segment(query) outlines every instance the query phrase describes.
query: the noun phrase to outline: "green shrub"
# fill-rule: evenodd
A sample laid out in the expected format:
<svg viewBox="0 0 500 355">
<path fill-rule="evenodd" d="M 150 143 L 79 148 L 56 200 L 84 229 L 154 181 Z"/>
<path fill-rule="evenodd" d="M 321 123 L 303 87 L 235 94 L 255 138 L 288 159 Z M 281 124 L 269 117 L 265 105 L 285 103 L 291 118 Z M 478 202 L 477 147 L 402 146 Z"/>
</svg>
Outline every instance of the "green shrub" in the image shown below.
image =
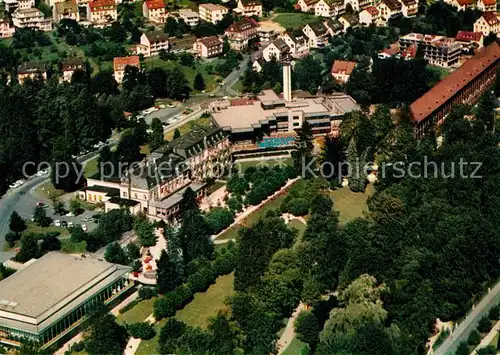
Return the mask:
<svg viewBox="0 0 500 355">
<path fill-rule="evenodd" d="M 122 314 L 133 308 L 133 307 L 139 303 L 139 300 L 134 300 L 119 310 L 119 313 Z"/>
<path fill-rule="evenodd" d="M 307 199 L 303 198 L 298 198 L 291 200 L 288 205 L 289 209 L 289 212 L 295 216 L 304 216 L 308 214 L 309 208 L 309 202 Z"/>
<path fill-rule="evenodd" d="M 473 330 L 469 335 L 467 341 L 468 344 L 471 345 L 477 345 L 480 343 L 481 339 L 481 337 L 478 331 L 477 330 Z"/>
<path fill-rule="evenodd" d="M 154 304 L 154 311 L 153 313 L 156 320 L 161 320 L 159 319 L 170 317 L 175 315 L 177 309 L 177 305 L 173 302 L 175 302 L 175 300 L 169 296 L 168 292 L 165 296 L 157 299 Z"/>
<path fill-rule="evenodd" d="M 151 287 L 141 287 L 138 292 L 140 298 L 144 300 L 149 299 L 150 299 L 154 296 L 157 296 L 158 294 L 157 290 Z"/>
<path fill-rule="evenodd" d="M 492 307 L 489 312 L 488 317 L 491 320 L 499 320 L 500 318 L 500 308 L 497 304 L 497 306 Z"/>
<path fill-rule="evenodd" d="M 155 336 L 155 332 L 151 324 L 147 322 L 138 322 L 140 323 L 135 323 L 131 324 L 128 326 L 128 330 L 131 336 L 135 337 L 133 338 L 138 338 L 146 340 L 151 339 Z"/>
<path fill-rule="evenodd" d="M 487 333 L 491 330 L 492 326 L 490 319 L 486 316 L 482 318 L 481 318 L 479 322 L 478 323 L 477 330 L 481 333 Z"/>
<path fill-rule="evenodd" d="M 456 352 L 455 351 L 455 355 L 469 355 L 469 347 L 466 341 L 461 341 L 459 345 Z"/>
<path fill-rule="evenodd" d="M 85 346 L 83 341 L 79 341 L 81 342 L 74 343 L 71 347 L 71 351 L 76 352 L 82 352 L 84 350 Z"/>
<path fill-rule="evenodd" d="M 477 350 L 477 355 L 495 355 L 497 354 L 497 350 L 495 346 L 491 345 L 489 345 L 489 346 L 481 348 Z"/>
</svg>

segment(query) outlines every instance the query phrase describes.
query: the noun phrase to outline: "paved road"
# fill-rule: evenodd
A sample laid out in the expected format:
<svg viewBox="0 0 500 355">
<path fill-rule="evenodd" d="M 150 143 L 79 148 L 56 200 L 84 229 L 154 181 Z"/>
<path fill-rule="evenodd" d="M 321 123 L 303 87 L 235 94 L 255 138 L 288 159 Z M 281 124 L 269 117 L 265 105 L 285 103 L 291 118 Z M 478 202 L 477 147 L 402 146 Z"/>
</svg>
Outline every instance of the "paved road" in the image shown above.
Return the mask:
<svg viewBox="0 0 500 355">
<path fill-rule="evenodd" d="M 466 340 L 471 331 L 476 328 L 479 321 L 482 317 L 488 315 L 489 310 L 500 302 L 500 281 L 491 290 L 475 307 L 459 325 L 453 332 L 453 334 L 444 341 L 441 346 L 436 349 L 434 353 L 436 355 L 454 355 L 459 343 Z"/>
</svg>

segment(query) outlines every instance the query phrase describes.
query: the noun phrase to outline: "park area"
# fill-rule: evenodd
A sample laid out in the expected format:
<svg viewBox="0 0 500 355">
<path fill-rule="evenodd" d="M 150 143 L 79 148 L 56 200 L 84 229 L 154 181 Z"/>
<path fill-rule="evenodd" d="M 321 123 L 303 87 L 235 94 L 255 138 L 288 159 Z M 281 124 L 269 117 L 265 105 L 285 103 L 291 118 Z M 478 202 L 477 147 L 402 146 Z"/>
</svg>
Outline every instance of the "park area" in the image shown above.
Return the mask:
<svg viewBox="0 0 500 355">
<path fill-rule="evenodd" d="M 211 285 L 206 292 L 196 293 L 193 300 L 181 310 L 177 311 L 175 318 L 192 326 L 197 326 L 206 329 L 210 318 L 216 316 L 219 310 L 223 308 L 225 299 L 233 293 L 233 287 L 234 273 L 228 275 L 220 276 L 217 280 L 215 284 Z M 126 323 L 141 322 L 153 312 L 153 306 L 155 298 L 149 300 L 142 301 L 130 310 L 120 315 L 117 320 L 121 323 Z M 155 324 L 154 328 L 156 332 L 156 336 L 149 340 L 143 340 L 136 352 L 137 355 L 148 355 L 157 353 L 158 340 L 161 327 L 165 324 L 167 319 L 163 319 Z"/>
<path fill-rule="evenodd" d="M 291 28 L 301 28 L 310 23 L 317 22 L 318 18 L 312 14 L 302 13 L 281 13 L 272 18 L 272 22 L 273 21 L 279 24 L 286 29 Z"/>
</svg>

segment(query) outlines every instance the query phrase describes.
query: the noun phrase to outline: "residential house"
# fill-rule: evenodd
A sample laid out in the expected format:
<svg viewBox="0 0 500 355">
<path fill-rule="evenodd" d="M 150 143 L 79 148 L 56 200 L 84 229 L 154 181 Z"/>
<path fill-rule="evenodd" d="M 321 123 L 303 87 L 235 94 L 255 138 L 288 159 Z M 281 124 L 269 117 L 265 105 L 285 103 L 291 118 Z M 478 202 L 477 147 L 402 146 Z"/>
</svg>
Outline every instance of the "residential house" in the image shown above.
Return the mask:
<svg viewBox="0 0 500 355">
<path fill-rule="evenodd" d="M 278 35 L 278 34 L 275 30 L 271 28 L 267 28 L 259 27 L 258 29 L 258 33 L 259 39 L 261 43 L 269 43 L 273 41 Z"/>
<path fill-rule="evenodd" d="M 354 28 L 358 26 L 359 24 L 359 19 L 357 16 L 350 14 L 344 14 L 338 19 L 341 24 L 342 24 L 344 33 L 349 28 Z"/>
<path fill-rule="evenodd" d="M 12 21 L 14 26 L 20 28 L 29 28 L 36 29 L 40 31 L 52 31 L 52 22 L 50 18 L 45 18 L 43 13 L 39 10 L 35 8 L 23 9 L 17 8 L 12 15 Z"/>
<path fill-rule="evenodd" d="M 345 6 L 343 0 L 320 0 L 314 5 L 315 15 L 318 16 L 329 18 L 341 15 L 341 14 L 345 13 Z"/>
<path fill-rule="evenodd" d="M 142 34 L 140 39 L 140 43 L 137 47 L 136 55 L 142 54 L 146 57 L 155 56 L 159 54 L 160 50 L 164 50 L 168 51 L 170 47 L 169 46 L 169 40 L 167 35 L 162 31 L 149 31 Z"/>
<path fill-rule="evenodd" d="M 331 74 L 334 79 L 341 83 L 346 84 L 349 79 L 357 63 L 355 62 L 349 61 L 335 60 L 333 63 L 331 70 Z"/>
<path fill-rule="evenodd" d="M 3 2 L 5 11 L 8 13 L 12 13 L 18 8 L 19 4 L 18 0 L 4 0 Z M 34 8 L 34 5 L 33 6 Z"/>
<path fill-rule="evenodd" d="M 385 48 L 385 49 L 378 53 L 378 58 L 383 59 L 394 58 L 407 60 L 414 59 L 416 56 L 417 48 L 417 44 L 411 44 L 407 47 L 402 48 L 400 44 L 398 42 L 391 44 L 389 48 Z"/>
<path fill-rule="evenodd" d="M 55 3 L 53 7 L 53 19 L 54 23 L 58 23 L 61 19 L 70 19 L 74 20 L 78 22 L 80 21 L 80 17 L 79 10 L 76 0 L 67 0 L 67 1 Z"/>
<path fill-rule="evenodd" d="M 484 12 L 496 12 L 497 10 L 497 5 L 496 0 L 478 0 L 476 3 L 476 8 Z"/>
<path fill-rule="evenodd" d="M 382 23 L 386 24 L 390 20 L 388 19 L 394 18 L 401 15 L 402 13 L 402 4 L 397 0 L 382 0 L 377 6 L 378 11 L 379 9 L 380 17 Z"/>
<path fill-rule="evenodd" d="M 194 43 L 193 48 L 196 52 L 199 57 L 207 58 L 216 57 L 223 54 L 223 41 L 216 36 L 210 36 L 199 39 Z"/>
<path fill-rule="evenodd" d="M 328 19 L 324 21 L 323 22 L 323 23 L 326 27 L 330 35 L 330 36 L 335 37 L 339 35 L 343 32 L 344 26 L 338 19 Z"/>
<path fill-rule="evenodd" d="M 495 12 L 485 12 L 474 24 L 474 32 L 481 32 L 486 38 L 490 33 L 499 34 L 500 32 L 500 20 Z"/>
<path fill-rule="evenodd" d="M 320 0 L 298 0 L 297 4 L 295 6 L 296 9 L 306 13 L 309 12 L 314 12 L 314 10 L 315 4 Z"/>
<path fill-rule="evenodd" d="M 328 30 L 325 25 L 321 22 L 315 22 L 306 25 L 302 30 L 304 34 L 308 37 L 309 43 L 309 48 L 319 48 L 324 47 L 328 40 L 328 34 L 329 36 Z"/>
<path fill-rule="evenodd" d="M 276 58 L 274 59 L 279 62 L 282 58 L 283 54 L 288 53 L 290 52 L 290 48 L 283 39 L 279 38 L 278 38 L 267 46 L 263 51 L 263 58 L 267 61 L 271 61 L 272 58 Z"/>
<path fill-rule="evenodd" d="M 185 23 L 191 27 L 196 27 L 199 23 L 199 14 L 196 12 L 190 9 L 179 9 L 178 12 L 180 16 L 184 21 Z"/>
<path fill-rule="evenodd" d="M 252 69 L 256 72 L 260 72 L 263 68 L 265 61 L 263 57 L 259 57 L 255 59 L 254 58 L 252 65 Z"/>
<path fill-rule="evenodd" d="M 463 11 L 467 9 L 472 9 L 474 6 L 474 0 L 445 0 L 445 2 L 457 8 L 459 12 L 460 11 Z"/>
<path fill-rule="evenodd" d="M 245 17 L 241 20 L 232 24 L 228 29 L 226 29 L 225 33 L 228 38 L 231 49 L 240 50 L 247 48 L 250 40 L 257 38 L 257 33 L 259 25 L 254 19 Z"/>
<path fill-rule="evenodd" d="M 136 56 L 121 57 L 117 57 L 113 58 L 114 76 L 115 79 L 118 84 L 122 84 L 123 82 L 125 70 L 127 66 L 135 67 L 139 69 L 141 69 L 139 56 L 135 55 Z"/>
<path fill-rule="evenodd" d="M 380 13 L 377 8 L 373 6 L 369 6 L 363 10 L 359 13 L 359 21 L 361 25 L 368 26 L 372 24 L 373 23 L 377 23 L 380 17 Z"/>
<path fill-rule="evenodd" d="M 411 33 L 404 36 L 400 37 L 399 42 L 402 48 L 406 48 L 412 45 L 416 45 L 418 46 L 423 45 L 424 47 L 429 45 L 435 42 L 445 38 L 444 36 L 423 34 L 417 33 Z"/>
<path fill-rule="evenodd" d="M 117 10 L 117 6 L 114 0 L 92 0 L 87 5 L 87 16 L 89 21 L 95 24 L 100 25 L 104 25 L 116 21 L 118 16 Z"/>
<path fill-rule="evenodd" d="M 280 38 L 285 42 L 289 48 L 289 52 L 293 57 L 298 57 L 309 52 L 309 43 L 308 38 L 304 35 L 297 36 L 291 32 L 287 32 Z"/>
<path fill-rule="evenodd" d="M 374 4 L 378 1 L 374 0 L 345 0 L 345 5 L 347 9 L 348 4 L 355 12 L 359 12 L 366 8 L 370 6 L 374 6 Z"/>
<path fill-rule="evenodd" d="M 24 62 L 18 66 L 17 73 L 17 78 L 20 84 L 23 84 L 26 79 L 34 79 L 38 77 L 42 77 L 45 81 L 47 78 L 47 67 L 45 63 L 40 62 L 36 62 Z"/>
<path fill-rule="evenodd" d="M 163 0 L 146 0 L 143 4 L 143 16 L 151 22 L 156 23 L 165 23 L 168 13 L 167 13 L 165 4 Z"/>
<path fill-rule="evenodd" d="M 72 78 L 74 72 L 77 70 L 85 71 L 85 65 L 84 61 L 80 58 L 76 57 L 71 57 L 73 58 L 68 58 L 64 60 L 63 60 L 61 69 L 62 73 L 61 81 L 66 82 L 70 82 Z"/>
<path fill-rule="evenodd" d="M 445 38 L 435 41 L 425 47 L 425 52 L 424 59 L 426 59 L 430 65 L 434 65 L 446 68 L 458 65 L 460 58 L 462 50 L 462 45 L 453 38 Z"/>
<path fill-rule="evenodd" d="M 458 31 L 458 32 L 455 38 L 457 42 L 461 43 L 462 47 L 462 52 L 469 53 L 473 52 L 478 49 L 482 48 L 484 45 L 483 41 L 485 36 L 480 32 L 462 31 Z"/>
<path fill-rule="evenodd" d="M 418 1 L 416 0 L 400 0 L 402 7 L 402 12 L 403 16 L 408 18 L 416 16 L 418 12 Z"/>
<path fill-rule="evenodd" d="M 15 27 L 11 25 L 10 20 L 7 18 L 4 18 L 0 19 L 0 38 L 7 38 L 12 37 L 15 32 Z"/>
<path fill-rule="evenodd" d="M 204 4 L 199 4 L 199 16 L 201 20 L 214 24 L 216 24 L 221 21 L 224 17 L 229 11 L 229 9 L 223 6 L 210 3 Z"/>
<path fill-rule="evenodd" d="M 259 0 L 238 0 L 237 5 L 237 7 L 232 11 L 237 15 L 249 17 L 253 16 L 260 17 L 262 16 L 262 2 Z"/>
</svg>

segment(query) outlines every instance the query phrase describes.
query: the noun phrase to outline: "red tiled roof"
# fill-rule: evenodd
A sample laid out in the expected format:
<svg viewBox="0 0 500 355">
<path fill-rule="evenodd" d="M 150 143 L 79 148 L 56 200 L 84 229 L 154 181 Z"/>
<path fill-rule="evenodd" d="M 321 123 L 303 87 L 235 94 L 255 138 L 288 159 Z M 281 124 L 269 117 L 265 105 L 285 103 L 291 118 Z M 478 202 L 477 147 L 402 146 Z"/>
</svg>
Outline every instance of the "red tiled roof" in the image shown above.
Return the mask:
<svg viewBox="0 0 500 355">
<path fill-rule="evenodd" d="M 294 5 L 294 8 L 297 10 L 301 10 L 301 8 L 300 3 L 299 5 L 298 3 Z"/>
<path fill-rule="evenodd" d="M 221 40 L 216 36 L 208 36 L 210 37 L 206 37 L 199 39 L 199 42 L 203 44 L 204 46 L 208 48 L 218 46 L 223 44 L 222 40 Z"/>
<path fill-rule="evenodd" d="M 250 99 L 245 98 L 241 98 L 239 99 L 235 99 L 230 101 L 230 105 L 233 106 L 245 106 L 250 105 L 255 101 Z"/>
<path fill-rule="evenodd" d="M 239 33 L 254 28 L 259 27 L 258 23 L 252 18 L 246 18 L 246 17 L 241 20 L 232 24 L 230 27 L 226 29 L 226 32 L 232 32 Z"/>
<path fill-rule="evenodd" d="M 466 6 L 471 5 L 473 4 L 473 0 L 457 0 L 458 4 L 462 6 Z"/>
<path fill-rule="evenodd" d="M 98 11 L 102 10 L 103 7 L 115 7 L 116 5 L 114 0 L 97 0 L 89 2 L 90 12 Z"/>
<path fill-rule="evenodd" d="M 369 14 L 373 16 L 377 16 L 379 12 L 376 7 L 372 6 L 370 6 L 365 9 Z"/>
<path fill-rule="evenodd" d="M 479 52 L 455 71 L 436 84 L 436 85 L 410 105 L 414 122 L 420 122 L 424 120 L 442 105 L 454 96 L 458 92 L 462 89 L 475 78 L 490 67 L 500 59 L 500 45 L 493 43 Z"/>
<path fill-rule="evenodd" d="M 349 75 L 352 73 L 357 63 L 356 62 L 348 61 L 335 60 L 333 63 L 331 71 L 332 74 L 339 73 Z"/>
<path fill-rule="evenodd" d="M 131 66 L 140 67 L 140 61 L 139 56 L 130 56 L 126 57 L 115 57 L 113 60 L 114 67 L 114 71 L 119 71 L 124 70 L 127 65 Z"/>
<path fill-rule="evenodd" d="M 147 9 L 156 9 L 165 8 L 165 4 L 163 0 L 148 0 L 144 2 L 147 4 L 145 5 L 149 8 Z"/>
<path fill-rule="evenodd" d="M 481 32 L 463 31 L 458 31 L 456 38 L 456 40 L 464 42 L 475 41 L 480 41 L 482 37 L 482 33 Z"/>
<path fill-rule="evenodd" d="M 496 5 L 496 0 L 482 0 L 483 4 L 486 5 Z"/>
<path fill-rule="evenodd" d="M 416 57 L 417 50 L 417 46 L 414 44 L 401 51 L 401 56 L 404 60 L 404 58 L 408 58 L 412 59 Z"/>
<path fill-rule="evenodd" d="M 486 20 L 487 23 L 491 26 L 498 24 L 500 22 L 498 18 L 497 17 L 496 13 L 492 12 L 485 12 L 482 17 Z"/>
</svg>

